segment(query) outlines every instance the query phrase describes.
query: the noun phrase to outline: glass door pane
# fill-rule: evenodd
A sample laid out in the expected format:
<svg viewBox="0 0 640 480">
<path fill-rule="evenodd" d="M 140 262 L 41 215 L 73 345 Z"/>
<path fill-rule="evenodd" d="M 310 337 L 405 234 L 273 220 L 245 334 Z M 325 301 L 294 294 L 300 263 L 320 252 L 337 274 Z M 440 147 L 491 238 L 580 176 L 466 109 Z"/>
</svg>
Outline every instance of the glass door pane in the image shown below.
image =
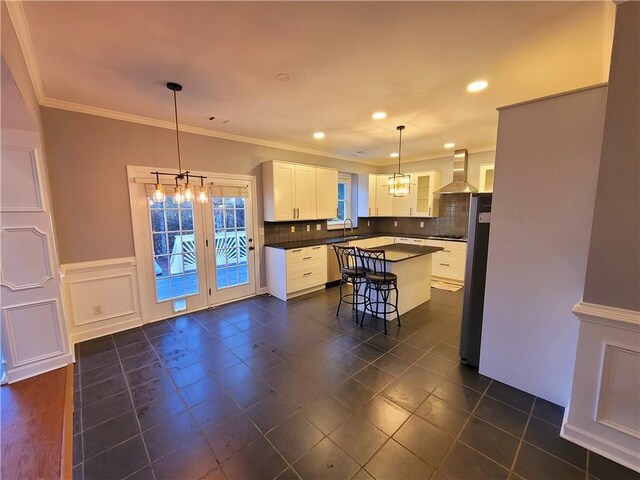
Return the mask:
<svg viewBox="0 0 640 480">
<path fill-rule="evenodd" d="M 216 290 L 248 284 L 250 280 L 248 254 L 248 240 L 246 219 L 247 199 L 242 197 L 213 196 L 214 233 L 214 251 L 216 274 Z"/>
</svg>

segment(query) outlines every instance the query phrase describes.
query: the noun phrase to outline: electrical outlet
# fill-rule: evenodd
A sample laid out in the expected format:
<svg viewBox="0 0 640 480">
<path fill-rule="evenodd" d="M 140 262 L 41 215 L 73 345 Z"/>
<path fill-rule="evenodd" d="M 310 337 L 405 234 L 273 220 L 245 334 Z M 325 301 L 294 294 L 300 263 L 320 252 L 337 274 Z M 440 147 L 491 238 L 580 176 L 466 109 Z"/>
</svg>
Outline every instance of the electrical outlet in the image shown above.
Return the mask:
<svg viewBox="0 0 640 480">
<path fill-rule="evenodd" d="M 320 224 L 316 224 L 316 231 L 321 231 L 322 225 Z"/>
<path fill-rule="evenodd" d="M 424 228 L 424 223 L 422 220 L 420 223 L 420 228 Z"/>
<path fill-rule="evenodd" d="M 103 305 L 93 305 L 92 309 L 94 315 L 100 315 L 103 313 L 102 306 Z"/>
<path fill-rule="evenodd" d="M 310 225 L 306 225 L 306 231 L 309 232 L 310 232 L 311 228 L 310 230 Z"/>
<path fill-rule="evenodd" d="M 290 232 L 293 233 L 295 233 L 295 226 L 292 225 L 290 228 Z"/>
<path fill-rule="evenodd" d="M 394 221 L 394 227 L 397 227 L 398 226 L 398 222 L 396 221 Z"/>
</svg>

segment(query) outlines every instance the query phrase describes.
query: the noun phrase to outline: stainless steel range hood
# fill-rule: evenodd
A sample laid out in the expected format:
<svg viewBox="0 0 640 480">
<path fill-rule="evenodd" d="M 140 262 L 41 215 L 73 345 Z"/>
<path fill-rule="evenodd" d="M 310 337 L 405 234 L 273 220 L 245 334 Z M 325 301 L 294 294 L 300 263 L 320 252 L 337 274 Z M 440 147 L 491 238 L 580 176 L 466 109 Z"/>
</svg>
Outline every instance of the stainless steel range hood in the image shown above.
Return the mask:
<svg viewBox="0 0 640 480">
<path fill-rule="evenodd" d="M 476 193 L 477 189 L 468 183 L 467 178 L 468 151 L 465 149 L 461 149 L 454 152 L 453 181 L 437 190 L 433 193 L 440 194 L 469 193 Z"/>
</svg>

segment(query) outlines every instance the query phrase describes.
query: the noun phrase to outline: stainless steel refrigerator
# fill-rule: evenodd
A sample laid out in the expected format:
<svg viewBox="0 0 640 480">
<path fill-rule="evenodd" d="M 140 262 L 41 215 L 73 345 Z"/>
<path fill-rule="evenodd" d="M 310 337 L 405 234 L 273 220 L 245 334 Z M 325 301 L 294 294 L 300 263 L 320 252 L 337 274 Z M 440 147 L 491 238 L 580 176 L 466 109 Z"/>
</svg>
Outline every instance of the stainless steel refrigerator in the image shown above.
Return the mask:
<svg viewBox="0 0 640 480">
<path fill-rule="evenodd" d="M 473 193 L 471 197 L 469 219 L 463 302 L 461 335 L 460 342 L 460 355 L 461 363 L 475 368 L 479 367 L 481 337 L 482 329 L 486 274 L 491 215 L 492 193 Z"/>
</svg>

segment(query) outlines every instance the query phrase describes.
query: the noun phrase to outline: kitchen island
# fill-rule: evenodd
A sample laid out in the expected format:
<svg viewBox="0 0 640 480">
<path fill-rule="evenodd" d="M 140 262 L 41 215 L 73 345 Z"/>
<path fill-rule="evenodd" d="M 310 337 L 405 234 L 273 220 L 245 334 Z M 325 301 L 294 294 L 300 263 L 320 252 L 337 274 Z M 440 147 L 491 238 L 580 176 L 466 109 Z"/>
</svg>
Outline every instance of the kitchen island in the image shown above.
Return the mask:
<svg viewBox="0 0 640 480">
<path fill-rule="evenodd" d="M 395 243 L 376 247 L 375 250 L 384 250 L 385 254 L 386 271 L 397 275 L 398 301 L 399 315 L 403 314 L 430 300 L 431 296 L 431 284 L 432 254 L 444 248 L 438 247 Z M 391 321 L 396 319 L 398 315 L 379 312 L 379 317 Z M 370 296 L 371 300 L 375 301 L 376 292 L 371 292 Z M 364 308 L 359 304 L 359 311 Z M 393 297 L 389 301 L 394 302 Z"/>
</svg>

